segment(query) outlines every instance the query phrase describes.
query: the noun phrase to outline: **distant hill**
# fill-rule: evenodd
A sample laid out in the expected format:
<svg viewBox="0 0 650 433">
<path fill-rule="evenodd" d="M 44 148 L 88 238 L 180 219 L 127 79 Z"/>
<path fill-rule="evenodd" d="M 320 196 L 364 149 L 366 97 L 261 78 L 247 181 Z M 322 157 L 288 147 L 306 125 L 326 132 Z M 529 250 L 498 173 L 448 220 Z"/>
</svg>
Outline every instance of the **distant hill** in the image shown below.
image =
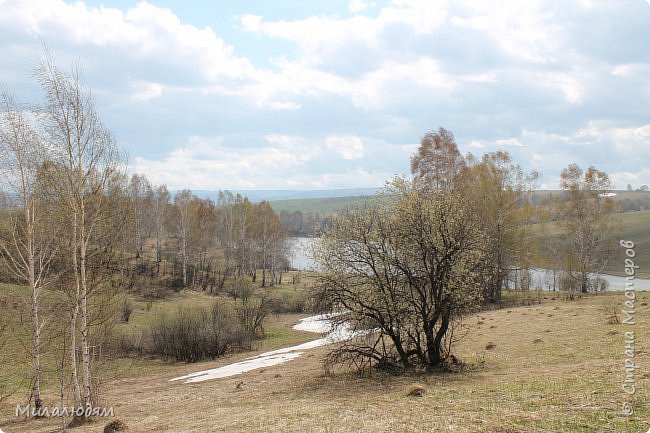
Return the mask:
<svg viewBox="0 0 650 433">
<path fill-rule="evenodd" d="M 245 189 L 239 190 L 230 190 L 234 195 L 238 193 L 246 197 L 253 202 L 258 202 L 264 200 L 270 201 L 287 200 L 317 199 L 322 198 L 371 196 L 383 188 L 377 187 L 375 188 L 356 188 L 334 189 L 298 190 L 249 190 Z M 197 196 L 201 198 L 214 200 L 218 199 L 219 191 L 209 190 L 193 190 L 192 192 Z"/>
<path fill-rule="evenodd" d="M 287 212 L 294 212 L 299 211 L 305 213 L 310 212 L 326 216 L 331 215 L 343 209 L 362 205 L 372 199 L 373 195 L 368 194 L 364 196 L 330 197 L 283 200 L 276 200 L 270 201 L 272 208 L 279 214 L 284 211 Z"/>
</svg>

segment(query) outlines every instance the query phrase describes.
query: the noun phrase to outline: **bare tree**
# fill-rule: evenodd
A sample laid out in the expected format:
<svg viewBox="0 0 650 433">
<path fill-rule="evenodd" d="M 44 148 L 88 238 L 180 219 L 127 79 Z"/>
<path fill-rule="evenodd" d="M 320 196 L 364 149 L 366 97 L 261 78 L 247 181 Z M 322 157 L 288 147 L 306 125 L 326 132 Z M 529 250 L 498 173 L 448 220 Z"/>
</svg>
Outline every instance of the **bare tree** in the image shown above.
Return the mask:
<svg viewBox="0 0 650 433">
<path fill-rule="evenodd" d="M 463 193 L 472 200 L 480 217 L 489 241 L 490 266 L 485 273 L 484 297 L 491 301 L 498 301 L 511 273 L 528 268 L 532 240 L 527 230 L 529 225 L 532 206 L 527 199 L 539 176 L 538 172 L 525 173 L 519 165 L 514 163 L 507 152 L 499 151 L 485 154 L 479 162 L 470 154 L 467 159 L 468 164 L 461 186 Z"/>
<path fill-rule="evenodd" d="M 170 195 L 165 185 L 162 185 L 155 188 L 152 206 L 152 217 L 156 241 L 156 260 L 157 272 L 158 274 L 161 258 L 161 240 L 163 235 L 165 218 L 170 199 Z"/>
<path fill-rule="evenodd" d="M 591 165 L 585 172 L 576 164 L 571 164 L 566 168 L 562 170 L 560 186 L 565 193 L 565 198 L 558 203 L 559 216 L 567 239 L 567 253 L 565 257 L 565 270 L 570 279 L 576 282 L 581 292 L 587 292 L 590 288 L 590 274 L 602 271 L 614 247 L 613 241 L 617 224 L 613 216 L 617 204 L 608 195 L 612 188 L 609 176 Z"/>
<path fill-rule="evenodd" d="M 380 200 L 377 204 L 362 209 L 343 212 L 334 218 L 331 229 L 325 232 L 316 248 L 315 256 L 323 272 L 319 274 L 317 297 L 324 307 L 343 312 L 338 318 L 363 336 L 348 341 L 330 355 L 331 361 L 400 366 L 406 368 L 416 365 L 434 367 L 442 365 L 450 354 L 454 325 L 468 312 L 477 307 L 480 299 L 480 274 L 486 263 L 485 239 L 479 219 L 471 207 L 459 194 L 444 190 L 421 190 L 398 178 L 388 190 L 391 199 Z"/>
<path fill-rule="evenodd" d="M 89 276 L 88 253 L 93 239 L 108 239 L 114 227 L 106 223 L 115 210 L 111 209 L 110 192 L 114 182 L 120 182 L 123 158 L 111 134 L 102 123 L 96 110 L 92 95 L 82 82 L 79 65 L 74 65 L 70 73 L 65 73 L 57 68 L 52 57 L 46 52 L 36 72 L 36 76 L 46 96 L 46 103 L 41 112 L 41 119 L 44 126 L 45 139 L 49 147 L 52 163 L 48 165 L 50 182 L 48 187 L 57 198 L 62 211 L 70 222 L 70 260 L 74 278 L 71 325 L 71 366 L 76 406 L 93 405 L 93 393 L 89 331 L 90 327 L 89 301 L 93 294 L 93 277 Z M 76 337 L 78 325 L 81 342 L 81 387 L 79 382 Z M 94 248 L 95 253 L 100 254 L 105 250 Z"/>
<path fill-rule="evenodd" d="M 151 185 L 147 178 L 143 175 L 134 174 L 131 178 L 128 188 L 128 191 L 131 204 L 131 210 L 134 235 L 133 239 L 135 250 L 136 258 L 139 258 L 146 238 L 150 235 L 153 227 L 152 220 L 152 211 L 154 195 Z"/>
<path fill-rule="evenodd" d="M 187 272 L 187 268 L 189 257 L 192 231 L 192 227 L 194 223 L 195 217 L 192 207 L 192 202 L 194 198 L 190 190 L 184 190 L 175 194 L 174 198 L 175 212 L 174 218 L 176 231 L 178 238 L 180 255 L 181 253 L 183 287 L 187 287 L 188 281 Z"/>
<path fill-rule="evenodd" d="M 417 151 L 411 158 L 411 172 L 414 176 L 414 182 L 417 186 L 432 189 L 449 189 L 453 188 L 456 178 L 462 171 L 465 165 L 464 160 L 458 150 L 454 137 L 452 133 L 443 128 L 439 128 L 437 132 L 430 132 L 424 135 Z"/>
<path fill-rule="evenodd" d="M 42 407 L 41 390 L 41 352 L 42 348 L 41 335 L 46 322 L 41 315 L 41 301 L 43 289 L 52 282 L 51 264 L 56 251 L 53 240 L 56 236 L 56 227 L 49 226 L 46 222 L 47 210 L 44 204 L 45 198 L 39 188 L 39 170 L 44 161 L 45 152 L 41 138 L 32 126 L 24 112 L 7 92 L 3 92 L 1 99 L 2 106 L 0 114 L 0 174 L 4 185 L 14 199 L 16 209 L 11 218 L 11 229 L 6 239 L 0 239 L 0 251 L 14 277 L 29 288 L 31 296 L 31 323 L 32 392 L 36 413 Z"/>
</svg>

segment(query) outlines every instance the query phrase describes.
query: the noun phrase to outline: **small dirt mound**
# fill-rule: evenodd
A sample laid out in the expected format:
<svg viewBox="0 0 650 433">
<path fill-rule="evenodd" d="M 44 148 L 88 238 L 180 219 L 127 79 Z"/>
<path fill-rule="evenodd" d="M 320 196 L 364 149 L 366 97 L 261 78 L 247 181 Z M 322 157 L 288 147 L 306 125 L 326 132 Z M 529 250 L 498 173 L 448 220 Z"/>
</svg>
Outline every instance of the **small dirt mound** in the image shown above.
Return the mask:
<svg viewBox="0 0 650 433">
<path fill-rule="evenodd" d="M 495 348 L 496 346 L 496 344 L 490 341 L 490 342 L 487 343 L 485 347 L 485 350 L 491 350 Z"/>
<path fill-rule="evenodd" d="M 534 344 L 538 344 L 543 343 L 543 340 L 540 338 L 538 338 L 533 341 Z"/>
<path fill-rule="evenodd" d="M 127 432 L 128 430 L 126 423 L 118 419 L 110 422 L 105 426 L 103 432 L 106 433 Z"/>
<path fill-rule="evenodd" d="M 427 390 L 426 389 L 423 385 L 417 384 L 413 384 L 408 387 L 405 393 L 406 397 L 422 397 L 426 394 Z"/>
</svg>

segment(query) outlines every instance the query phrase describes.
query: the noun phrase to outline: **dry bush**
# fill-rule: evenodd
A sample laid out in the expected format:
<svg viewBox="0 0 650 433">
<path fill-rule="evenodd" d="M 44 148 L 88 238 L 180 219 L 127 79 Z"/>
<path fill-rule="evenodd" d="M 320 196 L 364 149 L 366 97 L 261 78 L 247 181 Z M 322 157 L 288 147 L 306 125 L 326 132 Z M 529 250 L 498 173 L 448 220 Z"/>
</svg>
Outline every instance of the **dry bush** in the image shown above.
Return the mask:
<svg viewBox="0 0 650 433">
<path fill-rule="evenodd" d="M 110 422 L 105 426 L 103 432 L 105 433 L 109 433 L 124 432 L 128 431 L 128 428 L 126 423 L 118 419 Z"/>
<path fill-rule="evenodd" d="M 422 397 L 427 393 L 427 389 L 422 385 L 418 384 L 411 384 L 407 389 L 405 393 L 406 397 Z"/>
<path fill-rule="evenodd" d="M 603 310 L 606 320 L 607 324 L 613 325 L 620 324 L 619 312 L 619 308 L 617 303 L 613 301 L 609 301 L 608 303 L 604 305 Z"/>
<path fill-rule="evenodd" d="M 234 347 L 241 347 L 249 338 L 246 331 L 239 323 L 235 314 L 229 306 L 222 302 L 216 302 L 210 310 L 201 309 L 197 310 L 181 309 L 174 315 L 162 315 L 150 326 L 151 342 L 150 353 L 155 355 L 173 359 L 178 361 L 195 362 L 205 359 L 213 359 L 222 355 Z"/>
</svg>

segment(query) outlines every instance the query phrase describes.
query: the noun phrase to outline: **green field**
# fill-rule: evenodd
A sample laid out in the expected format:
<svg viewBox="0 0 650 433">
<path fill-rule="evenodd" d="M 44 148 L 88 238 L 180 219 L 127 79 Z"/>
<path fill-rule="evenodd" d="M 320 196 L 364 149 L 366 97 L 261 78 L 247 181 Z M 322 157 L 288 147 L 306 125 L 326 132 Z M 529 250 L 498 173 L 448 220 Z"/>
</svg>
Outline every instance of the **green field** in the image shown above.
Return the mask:
<svg viewBox="0 0 650 433">
<path fill-rule="evenodd" d="M 299 211 L 304 213 L 309 212 L 320 214 L 326 216 L 330 215 L 340 210 L 365 204 L 372 200 L 373 196 L 347 196 L 345 197 L 315 198 L 303 199 L 274 200 L 270 201 L 271 205 L 277 214 L 283 211 L 292 212 Z M 650 200 L 650 192 L 640 191 L 615 191 L 616 194 L 615 199 L 622 203 L 627 200 L 640 200 L 638 199 Z M 562 194 L 562 191 L 554 190 L 538 190 L 533 192 L 533 202 L 540 203 L 546 199 L 557 198 Z M 645 210 L 650 209 L 646 207 Z"/>
<path fill-rule="evenodd" d="M 290 212 L 294 212 L 299 211 L 303 213 L 310 212 L 327 216 L 343 209 L 357 206 L 361 206 L 371 201 L 374 197 L 370 196 L 351 196 L 349 197 L 315 198 L 305 199 L 296 199 L 271 201 L 270 203 L 275 212 L 279 214 L 283 211 Z"/>
<path fill-rule="evenodd" d="M 635 242 L 635 249 L 636 257 L 634 258 L 635 264 L 639 266 L 636 275 L 641 278 L 650 278 L 650 210 L 629 212 L 617 214 L 616 217 L 620 223 L 620 227 L 614 232 L 616 240 L 626 240 Z M 622 248 L 617 248 L 607 262 L 603 272 L 608 274 L 621 276 L 624 275 L 624 270 L 625 250 Z M 555 223 L 545 225 L 544 231 L 547 235 L 557 239 L 559 241 L 561 234 L 559 225 Z M 542 231 L 542 226 L 536 225 L 533 229 L 539 233 Z"/>
</svg>

